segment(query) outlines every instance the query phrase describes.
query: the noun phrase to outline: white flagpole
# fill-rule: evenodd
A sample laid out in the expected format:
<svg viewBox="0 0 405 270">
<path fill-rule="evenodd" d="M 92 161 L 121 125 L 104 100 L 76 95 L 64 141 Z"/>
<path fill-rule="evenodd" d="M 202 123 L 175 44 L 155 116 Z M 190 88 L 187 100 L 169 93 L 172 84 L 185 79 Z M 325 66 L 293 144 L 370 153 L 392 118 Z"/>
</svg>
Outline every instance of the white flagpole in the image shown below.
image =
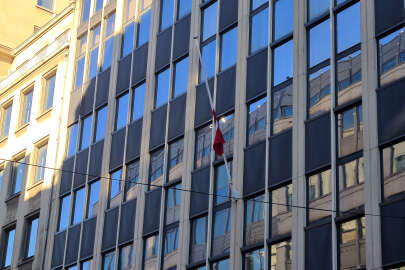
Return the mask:
<svg viewBox="0 0 405 270">
<path fill-rule="evenodd" d="M 200 64 L 201 62 L 201 66 L 202 74 L 203 74 L 206 87 L 207 95 L 208 95 L 211 108 L 212 111 L 214 111 L 213 101 L 208 81 L 207 75 L 204 64 L 202 58 L 200 47 L 198 41 L 198 37 L 194 37 L 194 40 L 197 48 L 199 59 Z M 223 157 L 227 173 L 228 179 L 229 193 L 230 197 L 232 197 L 232 193 L 233 187 L 232 180 L 228 163 L 224 153 Z M 214 124 L 216 122 L 214 116 L 213 115 L 213 120 Z M 219 121 L 217 121 L 217 124 L 219 128 Z M 234 194 L 238 196 L 240 195 L 236 194 Z M 236 190 L 235 193 L 237 193 Z"/>
</svg>

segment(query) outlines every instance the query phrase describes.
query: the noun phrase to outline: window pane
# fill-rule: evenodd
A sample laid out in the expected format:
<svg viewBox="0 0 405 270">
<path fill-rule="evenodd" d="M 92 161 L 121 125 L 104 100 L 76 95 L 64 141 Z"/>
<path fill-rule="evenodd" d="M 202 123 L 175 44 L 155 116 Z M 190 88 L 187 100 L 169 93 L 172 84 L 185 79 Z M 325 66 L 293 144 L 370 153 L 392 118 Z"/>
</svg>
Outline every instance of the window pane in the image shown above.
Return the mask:
<svg viewBox="0 0 405 270">
<path fill-rule="evenodd" d="M 186 92 L 187 91 L 188 79 L 188 68 L 189 62 L 188 57 L 187 57 L 174 64 L 176 65 L 175 66 L 174 73 L 175 71 L 174 80 L 174 84 L 173 97 L 176 97 Z"/>
<path fill-rule="evenodd" d="M 103 256 L 103 270 L 114 270 L 115 268 L 115 251 L 108 253 Z"/>
<path fill-rule="evenodd" d="M 164 30 L 173 24 L 173 14 L 174 4 L 173 0 L 161 0 L 161 12 L 160 31 L 162 31 Z"/>
<path fill-rule="evenodd" d="M 102 69 L 105 70 L 109 68 L 111 66 L 112 60 L 114 38 L 112 37 L 105 41 L 104 50 L 104 56 Z"/>
<path fill-rule="evenodd" d="M 384 198 L 388 199 L 394 195 L 405 191 L 405 141 L 397 144 L 387 147 L 382 150 L 383 154 L 382 159 L 384 186 Z"/>
<path fill-rule="evenodd" d="M 52 10 L 53 4 L 53 0 L 37 0 L 37 3 L 38 5 L 50 10 Z"/>
<path fill-rule="evenodd" d="M 292 226 L 292 184 L 284 186 L 275 190 L 271 191 L 271 203 L 272 201 L 271 210 L 271 237 L 279 236 L 291 232 Z"/>
<path fill-rule="evenodd" d="M 69 139 L 68 154 L 68 158 L 76 153 L 76 149 L 78 132 L 78 125 L 77 123 L 69 127 Z"/>
<path fill-rule="evenodd" d="M 60 205 L 59 218 L 59 226 L 58 231 L 61 231 L 67 228 L 69 216 L 70 200 L 70 195 L 67 195 L 61 199 Z"/>
<path fill-rule="evenodd" d="M 168 225 L 173 223 L 179 220 L 180 214 L 181 197 L 182 191 L 182 187 L 181 183 L 171 187 L 167 190 L 166 212 L 166 220 L 165 224 Z"/>
<path fill-rule="evenodd" d="M 89 116 L 88 116 L 82 120 L 81 135 L 81 139 L 80 150 L 82 150 L 88 148 L 90 144 L 91 140 L 91 133 L 92 119 L 92 115 L 91 115 Z"/>
<path fill-rule="evenodd" d="M 252 0 L 251 3 L 251 9 L 252 11 L 259 7 L 265 3 L 269 2 L 267 1 L 269 0 Z"/>
<path fill-rule="evenodd" d="M 363 145 L 363 125 L 362 120 L 359 116 L 359 111 L 363 110 L 361 104 L 360 106 L 352 108 L 343 112 L 338 114 L 338 133 L 339 157 L 345 156 L 357 151 L 361 150 Z"/>
<path fill-rule="evenodd" d="M 228 267 L 230 267 L 229 263 L 229 259 L 224 259 L 226 260 L 219 261 L 214 263 L 213 265 L 213 269 L 216 270 L 227 270 L 231 269 Z"/>
<path fill-rule="evenodd" d="M 37 163 L 38 167 L 37 166 L 36 182 L 38 182 L 44 180 L 45 173 L 46 167 L 46 162 L 47 150 L 48 146 L 46 145 L 39 147 L 38 149 L 36 165 Z"/>
<path fill-rule="evenodd" d="M 329 168 L 328 170 L 312 175 L 308 177 L 308 184 L 307 188 L 308 196 L 308 206 L 313 209 L 308 209 L 308 222 L 311 223 L 315 221 L 331 215 L 331 209 L 332 205 L 331 198 L 331 171 Z M 315 209 L 323 209 L 326 211 L 318 210 Z"/>
<path fill-rule="evenodd" d="M 216 212 L 214 216 L 213 236 L 212 249 L 212 256 L 220 255 L 229 252 L 230 243 L 231 221 L 231 208 L 227 208 Z"/>
<path fill-rule="evenodd" d="M 84 204 L 85 194 L 85 188 L 82 188 L 74 192 L 74 209 L 73 216 L 72 225 L 76 224 L 82 221 L 83 215 Z"/>
<path fill-rule="evenodd" d="M 151 12 L 149 9 L 149 11 L 145 13 L 141 16 L 139 25 L 138 34 L 137 47 L 138 47 L 148 42 L 149 38 L 149 34 L 151 19 Z"/>
<path fill-rule="evenodd" d="M 90 80 L 96 76 L 98 69 L 98 47 L 91 52 L 90 58 L 89 75 L 89 80 Z"/>
<path fill-rule="evenodd" d="M 191 223 L 191 242 L 190 259 L 190 263 L 196 262 L 204 259 L 205 257 L 206 251 L 207 229 L 207 217 L 205 216 L 192 220 Z"/>
<path fill-rule="evenodd" d="M 359 2 L 338 13 L 336 17 L 337 25 L 337 54 L 361 42 L 361 36 L 360 13 L 360 2 Z M 351 31 L 347 31 L 348 28 Z"/>
<path fill-rule="evenodd" d="M 53 75 L 46 80 L 46 85 L 43 108 L 43 111 L 45 111 L 49 109 L 53 106 L 53 100 L 54 96 L 55 84 L 56 75 Z"/>
<path fill-rule="evenodd" d="M 259 195 L 259 196 L 246 200 L 245 221 L 245 245 L 249 245 L 265 241 L 264 240 L 264 222 L 265 214 L 264 209 L 264 203 L 265 199 L 264 195 Z"/>
<path fill-rule="evenodd" d="M 309 30 L 309 67 L 312 67 L 321 62 L 330 58 L 330 21 L 329 19 L 314 27 Z"/>
<path fill-rule="evenodd" d="M 136 0 L 125 0 L 126 4 L 124 12 L 124 22 L 126 22 L 128 21 L 135 16 L 136 6 Z"/>
<path fill-rule="evenodd" d="M 12 104 L 11 104 L 4 108 L 2 108 L 2 115 L 1 134 L 1 138 L 4 138 L 8 136 L 9 134 L 10 125 L 11 119 L 12 108 Z"/>
<path fill-rule="evenodd" d="M 32 105 L 32 101 L 33 91 L 30 91 L 30 92 L 23 94 L 23 109 L 22 113 L 23 113 L 20 125 L 23 125 L 30 122 L 31 112 Z"/>
<path fill-rule="evenodd" d="M 11 190 L 12 194 L 15 194 L 21 191 L 22 185 L 25 180 L 25 168 L 24 159 L 21 159 L 17 161 L 19 162 L 14 163 L 13 166 L 13 186 Z"/>
<path fill-rule="evenodd" d="M 36 219 L 29 220 L 30 224 L 28 224 L 29 228 L 29 234 L 26 235 L 30 238 L 28 238 L 27 246 L 26 257 L 29 257 L 34 256 L 35 252 L 36 241 L 37 237 L 38 227 L 39 218 L 34 218 Z"/>
<path fill-rule="evenodd" d="M 7 232 L 6 233 L 6 244 L 4 260 L 3 265 L 5 267 L 11 266 L 14 244 L 15 233 L 15 229 L 13 229 Z"/>
<path fill-rule="evenodd" d="M 215 191 L 217 196 L 215 196 L 216 205 L 218 205 L 224 202 L 229 201 L 229 196 L 231 195 L 229 192 L 229 181 L 225 164 L 222 165 L 215 168 L 215 184 L 216 182 Z M 232 162 L 230 162 L 229 164 L 228 162 L 230 173 L 232 170 Z"/>
<path fill-rule="evenodd" d="M 75 85 L 76 89 L 83 85 L 84 64 L 85 62 L 85 57 L 81 57 L 77 62 L 76 67 L 76 74 Z"/>
<path fill-rule="evenodd" d="M 192 0 L 179 0 L 178 5 L 178 19 L 179 19 L 192 12 L 191 11 Z"/>
<path fill-rule="evenodd" d="M 293 75 L 293 40 L 291 40 L 286 43 L 274 49 L 274 57 L 273 72 L 274 76 L 273 81 L 273 87 L 289 79 L 292 79 Z"/>
<path fill-rule="evenodd" d="M 315 18 L 329 11 L 330 1 L 320 0 L 308 0 L 309 2 L 309 18 L 310 20 Z"/>
<path fill-rule="evenodd" d="M 267 96 L 257 101 L 248 105 L 249 114 L 248 117 L 248 145 L 252 145 L 256 143 L 264 140 L 266 136 L 266 120 L 267 114 L 266 110 L 267 102 Z"/>
<path fill-rule="evenodd" d="M 163 269 L 165 270 L 172 269 L 170 268 L 174 266 L 174 268 L 177 264 L 177 252 L 178 248 L 179 228 L 177 227 L 170 229 L 165 232 L 164 240 L 163 253 L 164 258 L 163 259 Z"/>
<path fill-rule="evenodd" d="M 204 64 L 204 68 L 208 79 L 214 76 L 215 74 L 216 45 L 216 41 L 214 40 L 202 48 L 202 61 Z M 204 76 L 202 72 L 200 76 L 200 81 L 204 81 Z"/>
<path fill-rule="evenodd" d="M 4 168 L 1 168 L 0 171 L 0 193 L 1 193 L 3 185 L 3 180 L 4 172 Z"/>
<path fill-rule="evenodd" d="M 133 264 L 133 245 L 131 244 L 120 249 L 119 262 L 119 270 L 130 270 Z"/>
<path fill-rule="evenodd" d="M 362 157 L 339 166 L 338 176 L 339 182 L 339 213 L 344 213 L 353 210 L 359 209 L 364 203 L 364 166 L 363 157 Z"/>
<path fill-rule="evenodd" d="M 125 197 L 126 200 L 131 200 L 131 199 L 136 197 L 136 185 L 139 181 L 139 168 L 140 164 L 139 160 L 134 162 L 127 165 L 126 178 L 127 180 L 125 188 L 126 192 Z"/>
<path fill-rule="evenodd" d="M 82 35 L 79 39 L 78 44 L 79 42 L 78 55 L 84 55 L 86 51 L 87 47 L 87 34 Z"/>
<path fill-rule="evenodd" d="M 272 111 L 272 135 L 275 135 L 292 127 L 293 121 L 293 86 L 292 81 L 291 83 L 276 91 L 273 88 Z"/>
<path fill-rule="evenodd" d="M 274 10 L 275 14 L 274 25 L 274 40 L 276 40 L 292 32 L 293 30 L 294 16 L 293 18 L 294 12 L 294 1 L 292 0 L 276 0 L 274 3 Z"/>
<path fill-rule="evenodd" d="M 206 166 L 210 164 L 211 142 L 211 127 L 210 125 L 196 130 L 196 142 L 195 161 L 195 169 L 201 168 Z"/>
<path fill-rule="evenodd" d="M 164 104 L 168 103 L 168 98 L 170 79 L 170 68 L 169 68 L 156 75 L 158 76 L 157 77 L 157 84 L 156 89 L 155 104 L 154 108 L 157 108 Z"/>
<path fill-rule="evenodd" d="M 204 40 L 216 34 L 217 30 L 217 26 L 218 14 L 217 15 L 218 10 L 218 6 L 217 2 L 216 2 L 211 5 L 202 11 L 203 23 L 202 35 L 203 39 Z"/>
<path fill-rule="evenodd" d="M 317 71 L 310 73 L 308 77 L 309 81 L 308 95 L 309 111 L 308 113 L 310 118 L 320 115 L 330 110 L 330 67 L 328 64 L 326 67 L 322 68 Z"/>
<path fill-rule="evenodd" d="M 226 142 L 224 146 L 224 157 L 233 153 L 234 130 L 234 116 L 235 115 L 231 114 L 230 115 L 224 116 L 219 118 L 219 123 L 225 142 Z M 216 159 L 220 159 L 221 158 L 216 155 Z"/>
<path fill-rule="evenodd" d="M 238 39 L 238 28 L 236 27 L 222 35 L 221 60 L 221 70 L 224 70 L 236 64 L 237 55 Z"/>
<path fill-rule="evenodd" d="M 133 48 L 134 30 L 134 22 L 131 23 L 125 27 L 125 31 L 123 36 L 122 39 L 121 58 L 126 56 L 132 52 Z M 132 2 L 136 2 L 133 0 L 132 0 Z"/>
<path fill-rule="evenodd" d="M 82 12 L 81 21 L 82 23 L 86 22 L 89 18 L 90 8 L 90 4 L 91 0 L 85 0 L 84 2 L 83 0 L 82 8 Z"/>
<path fill-rule="evenodd" d="M 135 88 L 133 96 L 132 109 L 132 121 L 134 121 L 142 117 L 143 117 L 144 109 L 145 95 L 146 89 L 146 85 L 145 83 Z"/>
<path fill-rule="evenodd" d="M 268 44 L 268 8 L 267 8 L 253 16 L 251 20 L 251 24 L 250 33 L 251 31 L 250 52 L 251 54 L 258 50 L 267 46 Z"/>
<path fill-rule="evenodd" d="M 278 270 L 287 269 L 291 269 L 292 267 L 292 253 L 291 240 L 289 240 L 276 244 L 272 245 L 270 249 L 271 255 L 270 261 L 271 265 L 271 269 Z"/>
<path fill-rule="evenodd" d="M 144 244 L 144 262 L 143 269 L 146 270 L 152 270 L 156 269 L 158 259 L 157 254 L 158 256 L 159 243 L 159 239 L 158 235 L 154 235 L 149 237 L 145 239 Z"/>
<path fill-rule="evenodd" d="M 91 48 L 93 48 L 98 44 L 100 40 L 101 27 L 102 26 L 98 25 L 92 30 L 92 37 L 93 35 Z"/>
<path fill-rule="evenodd" d="M 149 183 L 153 185 L 160 185 L 163 184 L 163 171 L 164 153 L 164 149 L 160 149 L 153 152 L 151 154 L 149 178 Z M 154 186 L 153 187 L 150 188 L 154 188 Z"/>
<path fill-rule="evenodd" d="M 169 181 L 175 180 L 181 178 L 183 173 L 183 158 L 184 146 L 184 142 L 183 138 L 169 144 L 169 156 L 168 165 L 169 177 Z"/>
<path fill-rule="evenodd" d="M 96 12 L 100 10 L 103 6 L 103 0 L 95 0 L 96 2 L 95 7 L 96 5 Z"/>
<path fill-rule="evenodd" d="M 338 256 L 340 260 L 340 269 L 358 269 L 365 268 L 366 264 L 365 243 L 365 218 L 363 217 L 361 218 L 346 222 L 340 225 L 340 256 Z"/>
<path fill-rule="evenodd" d="M 89 186 L 88 196 L 89 196 L 88 200 L 87 215 L 88 218 L 91 217 L 95 216 L 97 214 L 99 205 L 100 187 L 100 181 L 98 180 L 96 181 L 91 183 Z"/>
<path fill-rule="evenodd" d="M 362 78 L 361 71 L 361 51 L 357 51 L 347 56 L 337 60 L 337 92 L 338 90 L 337 97 L 338 105 L 341 105 L 361 96 L 362 90 L 361 82 Z"/>
<path fill-rule="evenodd" d="M 112 14 L 107 18 L 106 23 L 106 31 L 105 36 L 107 37 L 111 35 L 112 33 L 113 35 L 115 24 L 115 13 Z"/>
<path fill-rule="evenodd" d="M 109 207 L 111 208 L 119 203 L 119 196 L 121 188 L 122 174 L 122 170 L 120 169 L 111 174 L 110 185 L 109 197 L 110 205 Z"/>
<path fill-rule="evenodd" d="M 96 114 L 97 120 L 96 119 L 95 136 L 95 142 L 99 141 L 104 138 L 106 131 L 107 112 L 107 106 L 105 106 L 97 110 Z"/>
<path fill-rule="evenodd" d="M 393 33 L 386 36 L 379 40 L 379 68 L 380 82 L 381 86 L 385 85 L 393 81 L 403 77 L 405 74 L 404 68 L 405 58 L 405 28 L 401 28 L 401 29 Z"/>
<path fill-rule="evenodd" d="M 129 97 L 128 93 L 118 98 L 117 103 L 116 113 L 116 117 L 115 130 L 118 130 L 126 126 L 127 120 L 128 107 Z"/>
<path fill-rule="evenodd" d="M 264 256 L 265 253 L 263 248 L 257 250 L 246 253 L 245 256 L 244 262 L 245 270 L 261 270 L 265 269 L 264 266 L 265 259 Z M 284 268 L 287 269 L 289 268 Z"/>
<path fill-rule="evenodd" d="M 91 270 L 92 268 L 92 260 L 90 260 L 83 262 L 81 265 L 81 270 Z"/>
</svg>

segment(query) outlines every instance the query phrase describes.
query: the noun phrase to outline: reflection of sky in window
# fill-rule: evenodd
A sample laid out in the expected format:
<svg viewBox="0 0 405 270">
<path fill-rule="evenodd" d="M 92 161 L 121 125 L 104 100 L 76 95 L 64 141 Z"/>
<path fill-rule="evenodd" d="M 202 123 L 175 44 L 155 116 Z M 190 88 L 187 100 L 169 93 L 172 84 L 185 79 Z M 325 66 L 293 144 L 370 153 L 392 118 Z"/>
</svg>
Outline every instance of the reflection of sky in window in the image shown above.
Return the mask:
<svg viewBox="0 0 405 270">
<path fill-rule="evenodd" d="M 326 12 L 329 8 L 330 1 L 328 0 L 309 0 L 309 18 L 312 19 Z"/>
<path fill-rule="evenodd" d="M 250 113 L 255 111 L 261 107 L 266 103 L 266 98 L 267 97 L 263 98 L 249 105 L 249 111 Z"/>
<path fill-rule="evenodd" d="M 81 144 L 80 149 L 84 149 L 88 147 L 89 147 L 91 140 L 91 131 L 92 119 L 92 115 L 91 115 L 83 119 L 82 125 Z"/>
<path fill-rule="evenodd" d="M 388 43 L 394 39 L 396 37 L 400 35 L 400 33 L 404 32 L 405 31 L 405 27 L 397 31 L 381 39 L 380 39 L 379 43 L 380 45 L 384 45 Z"/>
<path fill-rule="evenodd" d="M 80 222 L 82 218 L 83 214 L 84 201 L 85 193 L 85 189 L 83 188 L 75 192 L 74 214 L 72 224 L 76 224 Z"/>
<path fill-rule="evenodd" d="M 79 88 L 82 84 L 83 83 L 83 79 L 84 67 L 85 57 L 81 57 L 77 62 L 76 71 L 76 85 L 75 83 L 76 88 Z"/>
<path fill-rule="evenodd" d="M 155 102 L 155 108 L 156 108 L 166 103 L 167 103 L 168 99 L 169 86 L 170 82 L 170 68 L 169 68 L 158 74 L 157 80 L 157 84 Z"/>
<path fill-rule="evenodd" d="M 175 66 L 175 72 L 174 91 L 174 95 L 172 96 L 176 97 L 186 92 L 187 88 L 188 78 L 188 57 L 187 57 L 182 60 L 176 63 Z"/>
<path fill-rule="evenodd" d="M 192 1 L 188 0 L 180 0 L 178 3 L 178 17 L 179 19 L 183 17 L 191 12 L 191 7 Z"/>
<path fill-rule="evenodd" d="M 112 62 L 113 46 L 114 38 L 112 37 L 105 42 L 104 53 L 103 66 L 103 70 L 105 70 L 110 67 Z"/>
<path fill-rule="evenodd" d="M 330 21 L 329 19 L 310 29 L 309 34 L 309 66 L 312 67 L 321 62 L 327 59 L 329 59 L 330 55 Z"/>
<path fill-rule="evenodd" d="M 360 2 L 359 2 L 337 14 L 337 52 L 339 53 L 361 42 L 361 38 L 360 15 Z"/>
<path fill-rule="evenodd" d="M 238 28 L 236 27 L 229 31 L 224 34 L 223 34 L 222 38 L 221 59 L 221 70 L 224 70 L 236 64 L 237 51 L 238 43 Z"/>
<path fill-rule="evenodd" d="M 125 27 L 125 31 L 123 36 L 122 43 L 121 57 L 123 57 L 131 53 L 131 52 L 133 48 L 134 27 L 134 23 L 133 22 L 131 23 Z"/>
<path fill-rule="evenodd" d="M 106 33 L 105 35 L 106 37 L 110 35 L 114 32 L 115 18 L 115 13 L 114 13 L 107 18 Z"/>
<path fill-rule="evenodd" d="M 203 40 L 205 40 L 216 33 L 217 29 L 217 10 L 218 10 L 217 6 L 218 6 L 216 1 L 215 3 L 210 6 L 203 11 Z"/>
<path fill-rule="evenodd" d="M 251 10 L 253 10 L 257 8 L 267 2 L 269 0 L 252 0 L 252 3 Z"/>
<path fill-rule="evenodd" d="M 96 133 L 95 141 L 98 141 L 105 137 L 105 132 L 106 127 L 107 111 L 107 106 L 104 106 L 104 107 L 98 110 L 97 113 Z"/>
<path fill-rule="evenodd" d="M 121 168 L 120 170 L 113 172 L 111 176 L 110 197 L 110 199 L 114 198 L 120 191 L 120 182 L 122 174 Z"/>
<path fill-rule="evenodd" d="M 138 32 L 138 37 L 137 46 L 140 46 L 147 42 L 149 39 L 149 33 L 151 17 L 151 12 L 149 9 L 149 11 L 142 15 L 140 21 Z"/>
<path fill-rule="evenodd" d="M 92 47 L 97 44 L 100 40 L 100 25 L 98 25 L 95 29 L 94 27 L 93 34 Z"/>
<path fill-rule="evenodd" d="M 142 117 L 143 115 L 144 110 L 144 106 L 145 94 L 146 86 L 147 85 L 143 84 L 139 86 L 134 90 L 133 99 L 132 117 L 132 121 L 136 120 Z"/>
<path fill-rule="evenodd" d="M 205 243 L 206 239 L 205 241 L 206 230 L 205 232 L 206 226 L 206 217 L 201 217 L 203 218 L 199 218 L 194 221 L 194 243 L 192 244 L 200 244 Z"/>
<path fill-rule="evenodd" d="M 350 129 L 354 127 L 354 116 L 353 118 L 354 109 L 351 109 L 343 113 L 342 118 L 342 127 L 344 131 Z"/>
<path fill-rule="evenodd" d="M 89 76 L 89 80 L 95 77 L 97 73 L 98 52 L 98 47 L 92 51 L 91 54 L 90 59 Z"/>
<path fill-rule="evenodd" d="M 251 28 L 251 37 L 250 52 L 252 53 L 268 45 L 268 11 L 267 7 L 266 9 L 257 14 L 252 17 Z"/>
<path fill-rule="evenodd" d="M 160 30 L 162 31 L 169 27 L 173 22 L 173 0 L 164 0 L 162 1 L 161 16 L 161 23 Z"/>
<path fill-rule="evenodd" d="M 231 216 L 231 213 L 229 208 L 222 210 L 217 212 L 215 216 L 214 233 L 214 237 L 219 237 L 217 236 L 226 235 L 224 234 L 230 231 Z"/>
<path fill-rule="evenodd" d="M 122 96 L 118 99 L 117 106 L 116 126 L 116 130 L 117 130 L 125 126 L 126 125 L 128 106 L 128 94 L 124 94 L 126 95 Z"/>
<path fill-rule="evenodd" d="M 213 41 L 208 44 L 202 48 L 202 60 L 204 64 L 204 68 L 208 79 L 215 75 L 215 68 L 216 48 L 216 41 Z M 202 75 L 200 80 L 204 79 L 203 75 Z"/>
<path fill-rule="evenodd" d="M 279 1 L 275 1 L 275 17 L 274 24 L 275 22 L 274 31 L 274 39 L 276 40 L 285 35 L 293 31 L 293 24 L 294 20 L 293 16 L 294 6 L 294 1 L 292 0 L 277 0 Z"/>
<path fill-rule="evenodd" d="M 293 40 L 292 40 L 288 42 L 275 49 L 274 50 L 274 81 L 273 85 L 277 85 L 282 82 L 293 76 Z"/>
</svg>

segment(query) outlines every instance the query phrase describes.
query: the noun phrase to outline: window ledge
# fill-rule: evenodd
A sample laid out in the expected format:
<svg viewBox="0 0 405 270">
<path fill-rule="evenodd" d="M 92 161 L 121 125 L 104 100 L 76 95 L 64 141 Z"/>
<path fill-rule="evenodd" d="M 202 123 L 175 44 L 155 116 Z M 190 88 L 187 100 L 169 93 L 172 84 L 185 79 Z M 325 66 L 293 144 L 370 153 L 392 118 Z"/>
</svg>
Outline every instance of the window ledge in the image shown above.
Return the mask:
<svg viewBox="0 0 405 270">
<path fill-rule="evenodd" d="M 30 123 L 31 122 L 28 122 L 24 124 L 18 128 L 17 129 L 15 132 L 16 135 L 18 136 L 25 132 Z"/>
<path fill-rule="evenodd" d="M 21 192 L 17 192 L 17 193 L 10 195 L 5 201 L 6 205 L 7 204 L 14 200 L 14 199 L 19 197 Z"/>
<path fill-rule="evenodd" d="M 1 138 L 0 141 L 0 145 L 6 142 L 8 138 L 8 136 Z"/>
<path fill-rule="evenodd" d="M 46 110 L 40 114 L 39 115 L 36 119 L 37 121 L 41 121 L 50 116 L 51 112 L 53 109 L 53 107 L 50 107 L 50 108 Z"/>
<path fill-rule="evenodd" d="M 37 4 L 36 3 L 36 7 L 45 11 L 51 14 L 55 14 L 55 12 L 51 9 L 49 9 L 45 7 L 41 6 Z"/>
<path fill-rule="evenodd" d="M 34 256 L 32 256 L 30 257 L 24 258 L 19 261 L 18 266 L 19 267 L 26 264 L 30 263 L 34 261 Z"/>
<path fill-rule="evenodd" d="M 31 190 L 37 187 L 42 185 L 44 181 L 45 180 L 41 180 L 35 183 L 30 185 L 27 189 L 27 191 Z"/>
</svg>

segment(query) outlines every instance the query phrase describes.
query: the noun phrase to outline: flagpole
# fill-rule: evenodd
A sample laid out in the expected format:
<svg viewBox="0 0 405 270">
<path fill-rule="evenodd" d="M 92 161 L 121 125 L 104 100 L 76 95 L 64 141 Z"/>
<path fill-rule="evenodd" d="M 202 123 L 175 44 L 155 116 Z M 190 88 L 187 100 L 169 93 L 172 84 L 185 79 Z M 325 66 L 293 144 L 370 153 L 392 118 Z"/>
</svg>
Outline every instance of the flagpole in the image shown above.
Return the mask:
<svg viewBox="0 0 405 270">
<path fill-rule="evenodd" d="M 214 128 L 220 128 L 219 123 L 216 118 L 213 103 L 213 101 L 208 81 L 207 75 L 204 64 L 202 58 L 200 47 L 198 41 L 198 37 L 194 37 L 195 44 L 197 48 L 199 59 L 200 64 L 201 62 L 201 68 L 205 83 L 206 89 L 210 104 L 212 112 L 213 112 L 213 121 L 215 125 L 219 125 Z M 233 185 L 232 184 L 232 180 L 227 160 L 225 155 L 224 153 L 223 157 L 225 165 L 228 178 L 228 183 L 229 189 L 228 194 L 229 192 L 229 197 L 232 197 L 232 189 Z"/>
</svg>

